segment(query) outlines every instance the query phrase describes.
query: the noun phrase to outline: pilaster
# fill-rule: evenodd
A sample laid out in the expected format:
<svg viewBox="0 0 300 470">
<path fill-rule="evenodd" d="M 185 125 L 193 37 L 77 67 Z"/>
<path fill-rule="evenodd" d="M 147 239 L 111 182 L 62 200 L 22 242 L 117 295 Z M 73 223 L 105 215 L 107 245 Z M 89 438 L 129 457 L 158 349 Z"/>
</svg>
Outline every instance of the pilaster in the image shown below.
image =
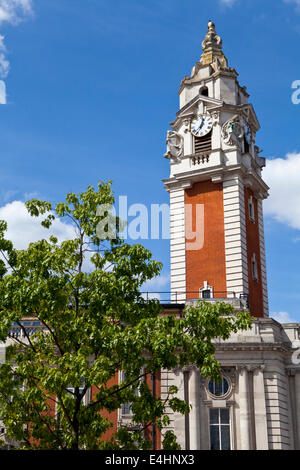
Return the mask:
<svg viewBox="0 0 300 470">
<path fill-rule="evenodd" d="M 249 397 L 249 386 L 248 369 L 245 365 L 245 367 L 240 367 L 239 372 L 239 391 L 240 423 L 241 445 L 241 450 L 251 450 L 250 431 L 250 420 Z"/>
<path fill-rule="evenodd" d="M 190 424 L 190 450 L 200 450 L 200 392 L 200 376 L 198 368 L 193 367 L 190 372 L 189 383 L 189 397 L 190 403 L 192 407 L 189 420 Z"/>
</svg>

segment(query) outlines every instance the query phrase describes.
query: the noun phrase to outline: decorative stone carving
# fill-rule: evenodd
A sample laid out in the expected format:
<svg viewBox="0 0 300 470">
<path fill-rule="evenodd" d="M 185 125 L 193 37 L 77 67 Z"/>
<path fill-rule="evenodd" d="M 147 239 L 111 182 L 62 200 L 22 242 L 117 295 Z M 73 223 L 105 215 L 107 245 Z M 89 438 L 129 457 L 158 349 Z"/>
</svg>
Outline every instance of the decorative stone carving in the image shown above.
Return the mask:
<svg viewBox="0 0 300 470">
<path fill-rule="evenodd" d="M 184 141 L 182 136 L 176 132 L 174 131 L 169 130 L 168 132 L 167 130 L 167 142 L 166 140 L 167 148 L 167 153 L 163 156 L 166 158 L 171 159 L 177 162 L 181 161 L 180 160 L 183 155 L 183 151 Z"/>
<path fill-rule="evenodd" d="M 216 34 L 215 25 L 211 20 L 208 24 L 208 28 L 206 36 L 203 41 L 202 44 L 202 48 L 204 51 L 208 48 L 222 50 L 222 40 L 220 36 Z"/>
<path fill-rule="evenodd" d="M 239 364 L 237 365 L 236 366 L 236 370 L 239 371 L 246 369 L 249 372 L 254 371 L 258 369 L 260 370 L 264 370 L 265 369 L 265 365 L 263 364 Z"/>
<path fill-rule="evenodd" d="M 220 57 L 215 57 L 215 58 L 212 64 L 211 62 L 211 66 L 214 72 L 217 72 L 221 70 L 229 68 L 228 67 L 227 60 L 224 55 Z"/>
<path fill-rule="evenodd" d="M 227 60 L 222 51 L 222 40 L 220 36 L 216 32 L 214 23 L 210 21 L 208 24 L 208 27 L 206 36 L 202 43 L 203 53 L 200 60 L 200 65 L 211 65 L 212 73 L 216 72 L 220 70 L 229 70 Z M 198 65 L 196 64 L 196 70 Z"/>
<path fill-rule="evenodd" d="M 242 139 L 244 135 L 244 126 L 241 118 L 239 115 L 235 115 L 226 122 L 225 123 L 222 127 L 222 142 L 229 146 L 236 146 L 240 148 L 242 144 Z"/>
<path fill-rule="evenodd" d="M 189 131 L 190 127 L 191 119 L 186 118 L 183 122 L 185 127 L 184 133 L 187 134 Z"/>
<path fill-rule="evenodd" d="M 219 125 L 220 121 L 220 113 L 219 111 L 215 111 L 211 114 L 213 121 L 213 126 Z"/>
<path fill-rule="evenodd" d="M 259 149 L 259 147 L 255 145 L 254 148 L 255 159 L 260 168 L 262 168 L 266 166 L 266 159 L 264 157 L 260 157 L 259 154 L 264 150 Z"/>
</svg>

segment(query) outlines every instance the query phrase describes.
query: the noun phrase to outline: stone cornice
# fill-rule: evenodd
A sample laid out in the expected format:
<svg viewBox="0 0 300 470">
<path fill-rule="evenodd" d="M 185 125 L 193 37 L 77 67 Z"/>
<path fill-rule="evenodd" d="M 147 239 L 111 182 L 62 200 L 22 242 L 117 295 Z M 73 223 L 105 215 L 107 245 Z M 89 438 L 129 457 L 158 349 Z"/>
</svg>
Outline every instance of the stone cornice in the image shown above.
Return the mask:
<svg viewBox="0 0 300 470">
<path fill-rule="evenodd" d="M 249 372 L 252 372 L 258 369 L 264 371 L 265 369 L 265 364 L 260 363 L 254 364 L 255 363 L 247 364 L 243 363 L 245 364 L 236 364 L 235 367 L 237 371 L 240 371 L 245 369 Z"/>
<path fill-rule="evenodd" d="M 216 352 L 223 351 L 255 351 L 259 352 L 264 351 L 276 351 L 285 353 L 292 352 L 293 350 L 292 346 L 285 342 L 257 342 L 253 341 L 248 343 L 240 342 L 233 342 L 213 343 L 216 350 Z"/>
<path fill-rule="evenodd" d="M 187 180 L 189 186 L 199 181 L 203 181 L 216 178 L 217 177 L 219 181 L 221 177 L 226 177 L 234 175 L 242 177 L 245 186 L 251 186 L 252 188 L 257 194 L 258 199 L 264 199 L 268 197 L 268 192 L 269 188 L 259 176 L 252 170 L 252 171 L 244 167 L 241 164 L 228 166 L 222 164 L 217 166 L 202 168 L 204 167 L 197 168 L 193 170 L 181 172 L 168 179 L 163 180 L 167 191 L 174 187 L 181 188 L 183 187 L 185 181 Z"/>
<path fill-rule="evenodd" d="M 195 97 L 189 102 L 180 109 L 176 114 L 179 118 L 181 115 L 181 114 L 188 110 L 191 107 L 195 105 L 198 101 L 202 101 L 206 103 L 209 103 L 213 105 L 220 106 L 225 106 L 225 103 L 218 99 L 209 97 L 203 95 L 199 95 Z M 199 84 L 201 83 L 203 82 L 199 82 Z"/>
</svg>

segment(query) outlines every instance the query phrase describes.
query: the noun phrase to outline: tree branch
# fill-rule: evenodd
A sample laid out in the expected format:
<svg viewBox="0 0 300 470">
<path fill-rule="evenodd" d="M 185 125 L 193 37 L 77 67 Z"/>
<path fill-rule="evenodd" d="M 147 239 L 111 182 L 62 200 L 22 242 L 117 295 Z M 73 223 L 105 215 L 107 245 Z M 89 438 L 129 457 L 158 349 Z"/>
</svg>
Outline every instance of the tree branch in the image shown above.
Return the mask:
<svg viewBox="0 0 300 470">
<path fill-rule="evenodd" d="M 135 379 L 131 382 L 117 389 L 110 393 L 110 396 L 114 395 L 124 390 L 129 387 L 142 378 L 147 376 L 148 375 L 152 373 L 150 372 L 146 372 Z M 101 401 L 102 400 L 98 400 L 91 403 L 86 407 L 89 408 L 90 408 L 100 403 Z"/>
<path fill-rule="evenodd" d="M 44 320 L 41 320 L 42 324 L 45 325 L 45 326 L 50 333 L 53 338 L 55 343 L 59 350 L 62 357 L 64 355 L 64 351 L 62 349 L 57 337 L 53 331 Z"/>
<path fill-rule="evenodd" d="M 32 348 L 34 352 L 37 352 L 36 349 L 30 339 L 30 335 L 26 332 L 26 330 L 22 324 L 19 321 L 15 322 L 19 325 L 23 332 L 29 343 L 31 348 Z"/>
<path fill-rule="evenodd" d="M 44 419 L 42 414 L 37 409 L 34 402 L 33 401 L 32 406 L 41 422 L 45 424 L 49 432 L 56 437 L 56 438 L 60 443 L 63 449 L 65 449 L 65 446 L 59 435 L 57 435 L 50 425 L 47 420 Z"/>
</svg>

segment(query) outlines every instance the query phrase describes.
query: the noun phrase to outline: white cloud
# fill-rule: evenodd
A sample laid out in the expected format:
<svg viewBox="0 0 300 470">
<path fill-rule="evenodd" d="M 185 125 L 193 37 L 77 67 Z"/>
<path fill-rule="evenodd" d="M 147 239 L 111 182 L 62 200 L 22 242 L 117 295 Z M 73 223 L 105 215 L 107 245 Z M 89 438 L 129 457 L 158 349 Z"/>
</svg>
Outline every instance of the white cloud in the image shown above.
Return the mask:
<svg viewBox="0 0 300 470">
<path fill-rule="evenodd" d="M 0 33 L 0 49 L 1 51 L 5 51 L 6 49 L 4 42 L 4 38 L 5 40 L 4 35 L 3 37 Z"/>
<path fill-rule="evenodd" d="M 6 57 L 4 53 L 0 53 L 0 75 L 2 78 L 6 78 L 9 72 L 10 68 L 10 64 Z"/>
<path fill-rule="evenodd" d="M 6 23 L 14 25 L 17 25 L 27 17 L 33 13 L 33 0 L 0 0 L 0 26 Z M 9 72 L 10 68 L 10 64 L 6 57 L 6 48 L 4 42 L 4 37 L 0 35 L 0 78 L 6 78 Z M 6 98 L 5 85 L 3 81 L 0 81 L 0 104 L 6 104 Z"/>
<path fill-rule="evenodd" d="M 0 80 L 0 104 L 6 104 L 7 100 L 6 99 L 6 86 L 4 81 L 2 80 Z"/>
<path fill-rule="evenodd" d="M 275 312 L 270 314 L 271 317 L 280 323 L 294 323 L 297 322 L 293 319 L 291 317 L 288 312 Z"/>
<path fill-rule="evenodd" d="M 4 42 L 4 36 L 0 35 L 0 75 L 2 78 L 6 78 L 9 72 L 10 66 L 10 65 L 5 55 L 6 51 L 6 48 Z"/>
<path fill-rule="evenodd" d="M 19 23 L 27 16 L 33 14 L 33 4 L 32 0 L 0 0 L 0 24 L 6 22 L 14 25 Z"/>
<path fill-rule="evenodd" d="M 271 160 L 267 160 L 267 164 L 263 174 L 264 179 L 270 187 L 270 197 L 265 201 L 264 210 L 265 215 L 269 215 L 279 221 L 286 224 L 295 229 L 300 230 L 300 181 L 299 177 L 300 173 L 300 153 L 288 153 L 285 158 L 278 158 Z"/>
<path fill-rule="evenodd" d="M 57 217 L 49 230 L 40 225 L 45 216 L 35 217 L 30 217 L 23 201 L 13 201 L 0 208 L 0 220 L 4 220 L 7 222 L 8 228 L 5 234 L 5 238 L 13 242 L 14 247 L 19 250 L 26 249 L 31 242 L 36 242 L 43 239 L 49 239 L 50 235 L 56 236 L 59 242 L 75 238 L 76 234 L 74 227 L 70 224 L 64 223 Z M 82 268 L 84 272 L 89 272 L 94 269 L 94 265 L 91 261 L 91 258 L 94 252 L 87 252 L 86 251 Z M 11 190 L 11 194 L 15 193 Z"/>
<path fill-rule="evenodd" d="M 6 238 L 12 241 L 16 249 L 26 249 L 30 242 L 36 242 L 42 239 L 48 239 L 50 235 L 54 235 L 61 241 L 74 238 L 75 234 L 74 228 L 69 224 L 64 223 L 59 219 L 55 219 L 52 226 L 49 230 L 41 226 L 41 222 L 44 218 L 43 216 L 39 217 L 32 217 L 29 215 L 24 203 L 20 201 L 14 201 L 0 208 L 0 220 L 5 220 L 8 225 L 8 229 L 5 235 Z"/>
<path fill-rule="evenodd" d="M 159 290 L 163 289 L 169 284 L 170 278 L 168 275 L 161 275 L 159 276 L 154 278 L 146 282 L 143 286 L 143 290 L 149 291 Z"/>
<path fill-rule="evenodd" d="M 226 7 L 232 7 L 236 2 L 237 4 L 237 0 L 219 0 L 222 5 Z"/>
<path fill-rule="evenodd" d="M 141 291 L 147 293 L 143 295 L 144 298 L 153 299 L 157 299 L 161 301 L 166 303 L 170 302 L 170 293 L 167 291 L 170 291 L 169 284 L 171 278 L 167 275 L 161 275 L 148 281 L 142 286 Z M 166 291 L 168 293 L 162 293 Z"/>
</svg>

